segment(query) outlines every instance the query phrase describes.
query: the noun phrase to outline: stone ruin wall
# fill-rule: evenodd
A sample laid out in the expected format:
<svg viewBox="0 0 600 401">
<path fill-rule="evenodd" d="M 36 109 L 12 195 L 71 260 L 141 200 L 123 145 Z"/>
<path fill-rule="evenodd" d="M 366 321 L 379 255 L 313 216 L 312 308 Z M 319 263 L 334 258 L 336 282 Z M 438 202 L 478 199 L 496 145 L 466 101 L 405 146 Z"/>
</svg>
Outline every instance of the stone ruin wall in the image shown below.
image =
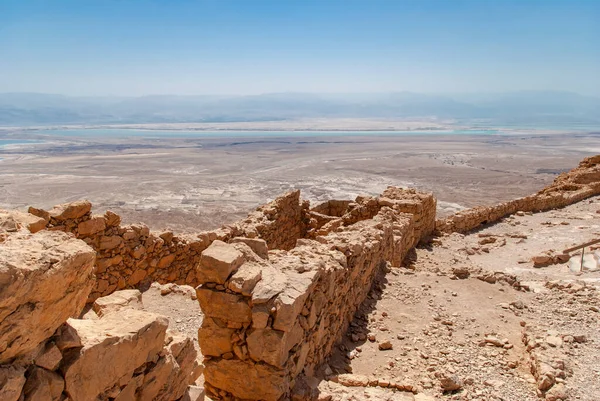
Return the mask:
<svg viewBox="0 0 600 401">
<path fill-rule="evenodd" d="M 366 297 L 377 273 L 388 264 L 401 261 L 409 250 L 433 230 L 435 215 L 435 200 L 431 194 L 421 194 L 414 191 L 390 188 L 379 198 L 361 198 L 339 219 L 343 223 L 344 219 L 353 224 L 333 224 L 330 232 L 311 235 L 312 239 L 298 239 L 296 248 L 269 252 L 266 259 L 256 255 L 246 244 L 215 242 L 203 252 L 200 263 L 203 278 L 197 290 L 197 296 L 205 316 L 198 340 L 205 359 L 205 377 L 207 390 L 215 398 L 276 400 L 289 398 L 292 390 L 304 376 L 312 376 L 316 368 L 324 362 L 347 329 L 355 313 Z M 310 395 L 304 394 L 305 399 L 310 399 Z"/>
<path fill-rule="evenodd" d="M 136 224 L 121 226 L 121 217 L 109 211 L 102 215 L 91 214 L 91 202 L 83 201 L 57 206 L 49 211 L 29 207 L 29 213 L 43 219 L 36 228 L 71 233 L 93 248 L 97 253 L 95 268 L 96 282 L 88 301 L 92 302 L 99 297 L 109 295 L 115 291 L 130 288 L 144 287 L 152 282 L 197 285 L 196 267 L 200 259 L 201 252 L 217 239 L 227 241 L 234 237 L 262 238 L 266 240 L 270 247 L 280 249 L 289 249 L 294 246 L 297 238 L 305 237 L 308 223 L 308 202 L 300 202 L 300 191 L 293 191 L 266 205 L 260 207 L 243 220 L 216 230 L 204 232 L 196 235 L 175 235 L 171 232 L 152 233 L 146 225 Z"/>
<path fill-rule="evenodd" d="M 483 224 L 488 224 L 496 222 L 503 218 L 519 211 L 528 212 L 537 212 L 560 208 L 576 203 L 584 199 L 600 194 L 600 154 L 583 160 L 578 167 L 566 173 L 560 174 L 551 185 L 532 195 L 488 207 L 481 206 L 459 212 L 445 219 L 436 220 L 436 230 L 441 233 L 466 232 L 476 228 Z"/>
</svg>

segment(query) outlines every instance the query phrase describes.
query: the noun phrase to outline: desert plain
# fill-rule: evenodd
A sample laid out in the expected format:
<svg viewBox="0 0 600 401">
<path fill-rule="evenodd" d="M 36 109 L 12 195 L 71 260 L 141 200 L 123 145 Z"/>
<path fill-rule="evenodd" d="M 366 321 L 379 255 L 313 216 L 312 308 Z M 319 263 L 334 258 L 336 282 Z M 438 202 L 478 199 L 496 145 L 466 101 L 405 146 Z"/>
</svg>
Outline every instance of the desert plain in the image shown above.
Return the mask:
<svg viewBox="0 0 600 401">
<path fill-rule="evenodd" d="M 436 130 L 450 127 L 429 122 L 390 123 L 344 122 L 336 124 L 319 122 L 303 123 L 297 126 L 262 124 L 241 126 L 245 131 L 217 131 L 215 124 L 205 127 L 198 124 L 184 128 L 209 131 L 177 131 L 181 126 L 131 126 L 148 131 L 92 131 L 1 129 L 0 140 L 33 140 L 38 142 L 0 146 L 0 208 L 23 208 L 30 205 L 47 208 L 60 203 L 88 198 L 98 211 L 109 209 L 121 215 L 126 223 L 143 222 L 153 229 L 169 229 L 179 232 L 196 232 L 238 220 L 254 208 L 289 190 L 301 189 L 303 198 L 310 200 L 312 205 L 331 199 L 352 199 L 361 194 L 376 195 L 389 185 L 408 186 L 435 193 L 441 215 L 477 205 L 488 205 L 526 195 L 542 188 L 553 180 L 556 175 L 573 167 L 584 157 L 600 152 L 600 132 L 519 130 L 466 131 L 456 134 Z M 353 126 L 365 131 L 344 132 Z M 239 129 L 235 123 L 220 128 Z M 295 128 L 305 131 L 276 131 Z M 367 131 L 385 128 L 391 131 Z M 155 129 L 172 129 L 168 133 Z"/>
</svg>

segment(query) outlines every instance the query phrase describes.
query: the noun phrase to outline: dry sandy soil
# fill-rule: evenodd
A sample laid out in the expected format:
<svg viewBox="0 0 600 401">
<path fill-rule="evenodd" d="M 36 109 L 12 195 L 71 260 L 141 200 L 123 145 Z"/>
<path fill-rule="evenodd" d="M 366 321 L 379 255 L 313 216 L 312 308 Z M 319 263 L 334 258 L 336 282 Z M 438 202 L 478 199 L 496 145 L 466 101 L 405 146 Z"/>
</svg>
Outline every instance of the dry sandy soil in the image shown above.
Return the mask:
<svg viewBox="0 0 600 401">
<path fill-rule="evenodd" d="M 530 259 L 549 251 L 559 254 L 564 249 L 600 237 L 600 196 L 558 210 L 509 217 L 496 224 L 468 234 L 453 234 L 435 238 L 431 244 L 418 248 L 401 267 L 392 267 L 378 278 L 370 294 L 327 366 L 323 370 L 318 386 L 322 400 L 344 401 L 355 400 L 423 401 L 440 400 L 521 401 L 538 400 L 537 386 L 529 368 L 529 353 L 523 341 L 524 330 L 538 340 L 538 352 L 550 354 L 565 365 L 558 383 L 563 383 L 570 400 L 597 401 L 600 397 L 600 272 L 571 273 L 565 263 L 535 269 Z M 174 287 L 161 297 L 161 287 L 154 285 L 143 295 L 146 309 L 168 315 L 176 329 L 195 337 L 201 315 L 190 287 Z M 420 391 L 417 395 L 379 386 L 356 386 L 356 378 L 414 386 Z M 458 385 L 458 390 L 444 392 L 441 383 L 445 380 Z M 336 376 L 350 372 L 355 376 Z"/>
<path fill-rule="evenodd" d="M 52 137 L 48 143 L 0 147 L 0 208 L 24 208 L 30 205 L 47 208 L 59 203 L 88 198 L 99 212 L 110 209 L 125 217 L 125 222 L 144 222 L 154 229 L 170 228 L 176 231 L 200 231 L 242 218 L 251 209 L 293 188 L 301 188 L 304 197 L 316 203 L 333 198 L 349 199 L 361 194 L 378 194 L 388 185 L 406 185 L 433 192 L 439 200 L 440 213 L 447 214 L 463 207 L 494 203 L 529 194 L 551 182 L 556 174 L 574 167 L 583 157 L 600 152 L 600 142 L 595 134 L 561 134 L 451 135 L 423 134 L 406 136 L 367 134 L 360 136 L 291 136 L 206 138 L 202 137 L 145 138 L 139 137 Z"/>
</svg>

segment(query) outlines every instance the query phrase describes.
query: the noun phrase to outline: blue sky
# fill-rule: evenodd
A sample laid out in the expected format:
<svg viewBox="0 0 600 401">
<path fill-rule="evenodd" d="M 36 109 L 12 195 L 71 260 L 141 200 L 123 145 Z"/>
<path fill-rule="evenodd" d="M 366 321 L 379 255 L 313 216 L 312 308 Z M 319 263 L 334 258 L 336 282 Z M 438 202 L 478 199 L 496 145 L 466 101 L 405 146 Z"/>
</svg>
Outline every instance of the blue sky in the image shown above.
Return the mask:
<svg viewBox="0 0 600 401">
<path fill-rule="evenodd" d="M 413 0 L 219 0 L 177 1 L 89 0 L 61 1 L 0 0 L 0 92 L 24 91 L 84 95 L 209 94 L 248 94 L 295 91 L 318 92 L 360 92 L 407 91 L 444 93 L 525 90 L 565 90 L 600 96 L 600 0 Z"/>
</svg>

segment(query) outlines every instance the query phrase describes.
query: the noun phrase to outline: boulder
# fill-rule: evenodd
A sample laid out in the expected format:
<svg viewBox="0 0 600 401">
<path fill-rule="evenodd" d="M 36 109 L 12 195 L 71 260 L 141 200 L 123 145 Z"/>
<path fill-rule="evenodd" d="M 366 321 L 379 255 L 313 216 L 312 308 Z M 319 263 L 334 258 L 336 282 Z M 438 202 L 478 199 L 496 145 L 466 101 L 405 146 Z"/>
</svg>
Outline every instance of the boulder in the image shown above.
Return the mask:
<svg viewBox="0 0 600 401">
<path fill-rule="evenodd" d="M 53 335 L 57 328 L 69 318 L 80 313 L 94 284 L 92 273 L 96 252 L 82 241 L 74 239 L 66 233 L 43 231 L 34 235 L 28 234 L 16 234 L 8 238 L 0 247 L 0 315 L 0 363 L 4 363 L 35 349 L 38 345 Z"/>
<path fill-rule="evenodd" d="M 108 313 L 121 310 L 125 308 L 142 309 L 142 295 L 140 291 L 136 289 L 131 290 L 125 290 L 117 291 L 107 296 L 96 299 L 93 304 L 93 309 L 96 314 L 101 317 Z"/>
<path fill-rule="evenodd" d="M 132 377 L 134 372 L 145 364 L 156 360 L 163 346 L 168 321 L 165 317 L 133 309 L 124 309 L 117 313 L 109 313 L 99 320 L 87 320 L 69 319 L 68 324 L 75 329 L 83 347 L 77 350 L 76 354 L 71 355 L 71 363 L 64 367 L 64 372 L 66 391 L 73 401 L 81 401 L 92 400 L 109 390 L 123 378 Z"/>
</svg>

